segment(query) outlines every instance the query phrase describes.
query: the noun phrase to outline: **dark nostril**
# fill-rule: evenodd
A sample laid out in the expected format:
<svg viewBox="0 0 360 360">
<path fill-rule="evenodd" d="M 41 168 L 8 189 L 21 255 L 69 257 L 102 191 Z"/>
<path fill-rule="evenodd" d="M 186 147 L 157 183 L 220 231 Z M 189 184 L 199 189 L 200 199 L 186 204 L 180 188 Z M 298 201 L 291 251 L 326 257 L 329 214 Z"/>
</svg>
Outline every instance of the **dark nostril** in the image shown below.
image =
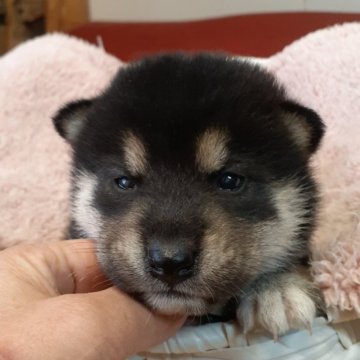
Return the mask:
<svg viewBox="0 0 360 360">
<path fill-rule="evenodd" d="M 165 282 L 173 284 L 183 281 L 188 278 L 193 274 L 193 269 L 195 257 L 192 252 L 176 252 L 172 257 L 165 256 L 161 249 L 158 248 L 154 249 L 150 249 L 148 254 L 150 269 L 151 274 L 155 277 Z"/>
<path fill-rule="evenodd" d="M 172 257 L 167 257 L 160 254 L 157 252 L 154 254 L 150 254 L 149 258 L 150 262 L 150 266 L 156 271 L 160 273 L 164 272 L 171 273 L 177 273 L 180 275 L 186 274 L 192 267 L 194 263 L 192 254 L 186 256 L 182 254 L 181 255 L 177 254 Z"/>
</svg>

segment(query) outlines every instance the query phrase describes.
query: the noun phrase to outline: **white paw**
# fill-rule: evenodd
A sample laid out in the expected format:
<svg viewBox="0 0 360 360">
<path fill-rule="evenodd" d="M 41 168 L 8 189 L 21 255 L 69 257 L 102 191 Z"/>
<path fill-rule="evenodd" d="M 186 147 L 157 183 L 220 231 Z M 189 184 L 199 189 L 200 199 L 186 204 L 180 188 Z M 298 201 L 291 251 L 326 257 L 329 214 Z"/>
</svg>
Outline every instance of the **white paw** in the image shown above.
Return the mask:
<svg viewBox="0 0 360 360">
<path fill-rule="evenodd" d="M 289 329 L 295 329 L 306 328 L 310 330 L 317 311 L 317 302 L 321 300 L 318 295 L 309 282 L 297 275 L 291 274 L 282 274 L 278 279 L 269 282 L 269 286 L 261 286 L 253 291 L 250 295 L 242 299 L 240 305 L 237 310 L 237 318 L 245 333 L 249 332 L 259 325 L 269 331 L 276 340 L 279 335 L 286 333 Z"/>
</svg>

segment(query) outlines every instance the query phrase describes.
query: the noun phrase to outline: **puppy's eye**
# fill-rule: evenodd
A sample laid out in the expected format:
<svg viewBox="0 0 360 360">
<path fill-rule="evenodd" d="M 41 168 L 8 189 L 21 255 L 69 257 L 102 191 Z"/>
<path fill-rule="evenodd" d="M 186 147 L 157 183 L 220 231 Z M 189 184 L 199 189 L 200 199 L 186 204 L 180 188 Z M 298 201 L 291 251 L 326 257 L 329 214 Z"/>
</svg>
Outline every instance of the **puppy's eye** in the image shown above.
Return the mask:
<svg viewBox="0 0 360 360">
<path fill-rule="evenodd" d="M 117 178 L 116 177 L 115 182 L 120 189 L 125 190 L 133 189 L 136 185 L 135 180 L 126 176 L 122 176 L 122 177 Z"/>
<path fill-rule="evenodd" d="M 241 189 L 245 182 L 245 177 L 229 172 L 225 172 L 221 174 L 220 174 L 218 178 L 217 179 L 217 185 L 221 190 L 234 191 Z"/>
</svg>

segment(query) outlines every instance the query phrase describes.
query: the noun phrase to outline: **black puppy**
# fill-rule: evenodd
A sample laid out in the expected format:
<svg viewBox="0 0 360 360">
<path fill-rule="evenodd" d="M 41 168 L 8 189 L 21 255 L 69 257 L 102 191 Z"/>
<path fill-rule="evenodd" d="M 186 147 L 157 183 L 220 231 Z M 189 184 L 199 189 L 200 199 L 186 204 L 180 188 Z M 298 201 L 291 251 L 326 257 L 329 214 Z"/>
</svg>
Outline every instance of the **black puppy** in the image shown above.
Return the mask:
<svg viewBox="0 0 360 360">
<path fill-rule="evenodd" d="M 176 54 L 147 58 L 121 69 L 107 90 L 97 98 L 73 102 L 61 109 L 54 119 L 56 129 L 72 145 L 74 153 L 72 181 L 72 236 L 96 239 L 99 262 L 114 284 L 158 312 L 197 315 L 222 312 L 229 300 L 237 304 L 236 315 L 244 330 L 249 332 L 258 322 L 276 336 L 290 328 L 310 326 L 322 299 L 310 282 L 298 272 L 298 266 L 308 255 L 308 242 L 313 230 L 317 207 L 317 189 L 308 166 L 310 157 L 318 147 L 324 131 L 323 123 L 315 112 L 293 101 L 270 74 L 256 65 L 227 56 L 207 54 L 189 55 Z"/>
</svg>

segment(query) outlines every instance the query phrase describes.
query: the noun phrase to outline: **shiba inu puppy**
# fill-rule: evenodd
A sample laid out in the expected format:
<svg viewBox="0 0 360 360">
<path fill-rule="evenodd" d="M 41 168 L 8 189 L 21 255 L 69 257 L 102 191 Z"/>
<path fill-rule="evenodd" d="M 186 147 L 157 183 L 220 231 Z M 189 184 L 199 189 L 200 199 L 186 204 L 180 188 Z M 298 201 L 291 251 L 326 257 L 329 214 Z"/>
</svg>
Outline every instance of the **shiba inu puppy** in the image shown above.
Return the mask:
<svg viewBox="0 0 360 360">
<path fill-rule="evenodd" d="M 185 55 L 177 54 L 146 58 L 120 69 L 107 90 L 94 99 L 78 100 L 63 107 L 54 118 L 55 129 L 71 144 L 74 153 L 72 179 L 72 237 L 86 237 L 96 240 L 99 261 L 104 271 L 114 284 L 156 311 L 168 314 L 178 313 L 198 315 L 225 311 L 230 303 L 235 304 L 235 315 L 246 333 L 259 323 L 276 336 L 291 328 L 310 326 L 323 301 L 309 280 L 298 272 L 298 266 L 308 257 L 308 244 L 316 219 L 318 191 L 309 168 L 309 159 L 318 147 L 324 132 L 323 123 L 316 113 L 292 100 L 271 74 L 254 64 L 222 55 L 208 54 Z"/>
</svg>

